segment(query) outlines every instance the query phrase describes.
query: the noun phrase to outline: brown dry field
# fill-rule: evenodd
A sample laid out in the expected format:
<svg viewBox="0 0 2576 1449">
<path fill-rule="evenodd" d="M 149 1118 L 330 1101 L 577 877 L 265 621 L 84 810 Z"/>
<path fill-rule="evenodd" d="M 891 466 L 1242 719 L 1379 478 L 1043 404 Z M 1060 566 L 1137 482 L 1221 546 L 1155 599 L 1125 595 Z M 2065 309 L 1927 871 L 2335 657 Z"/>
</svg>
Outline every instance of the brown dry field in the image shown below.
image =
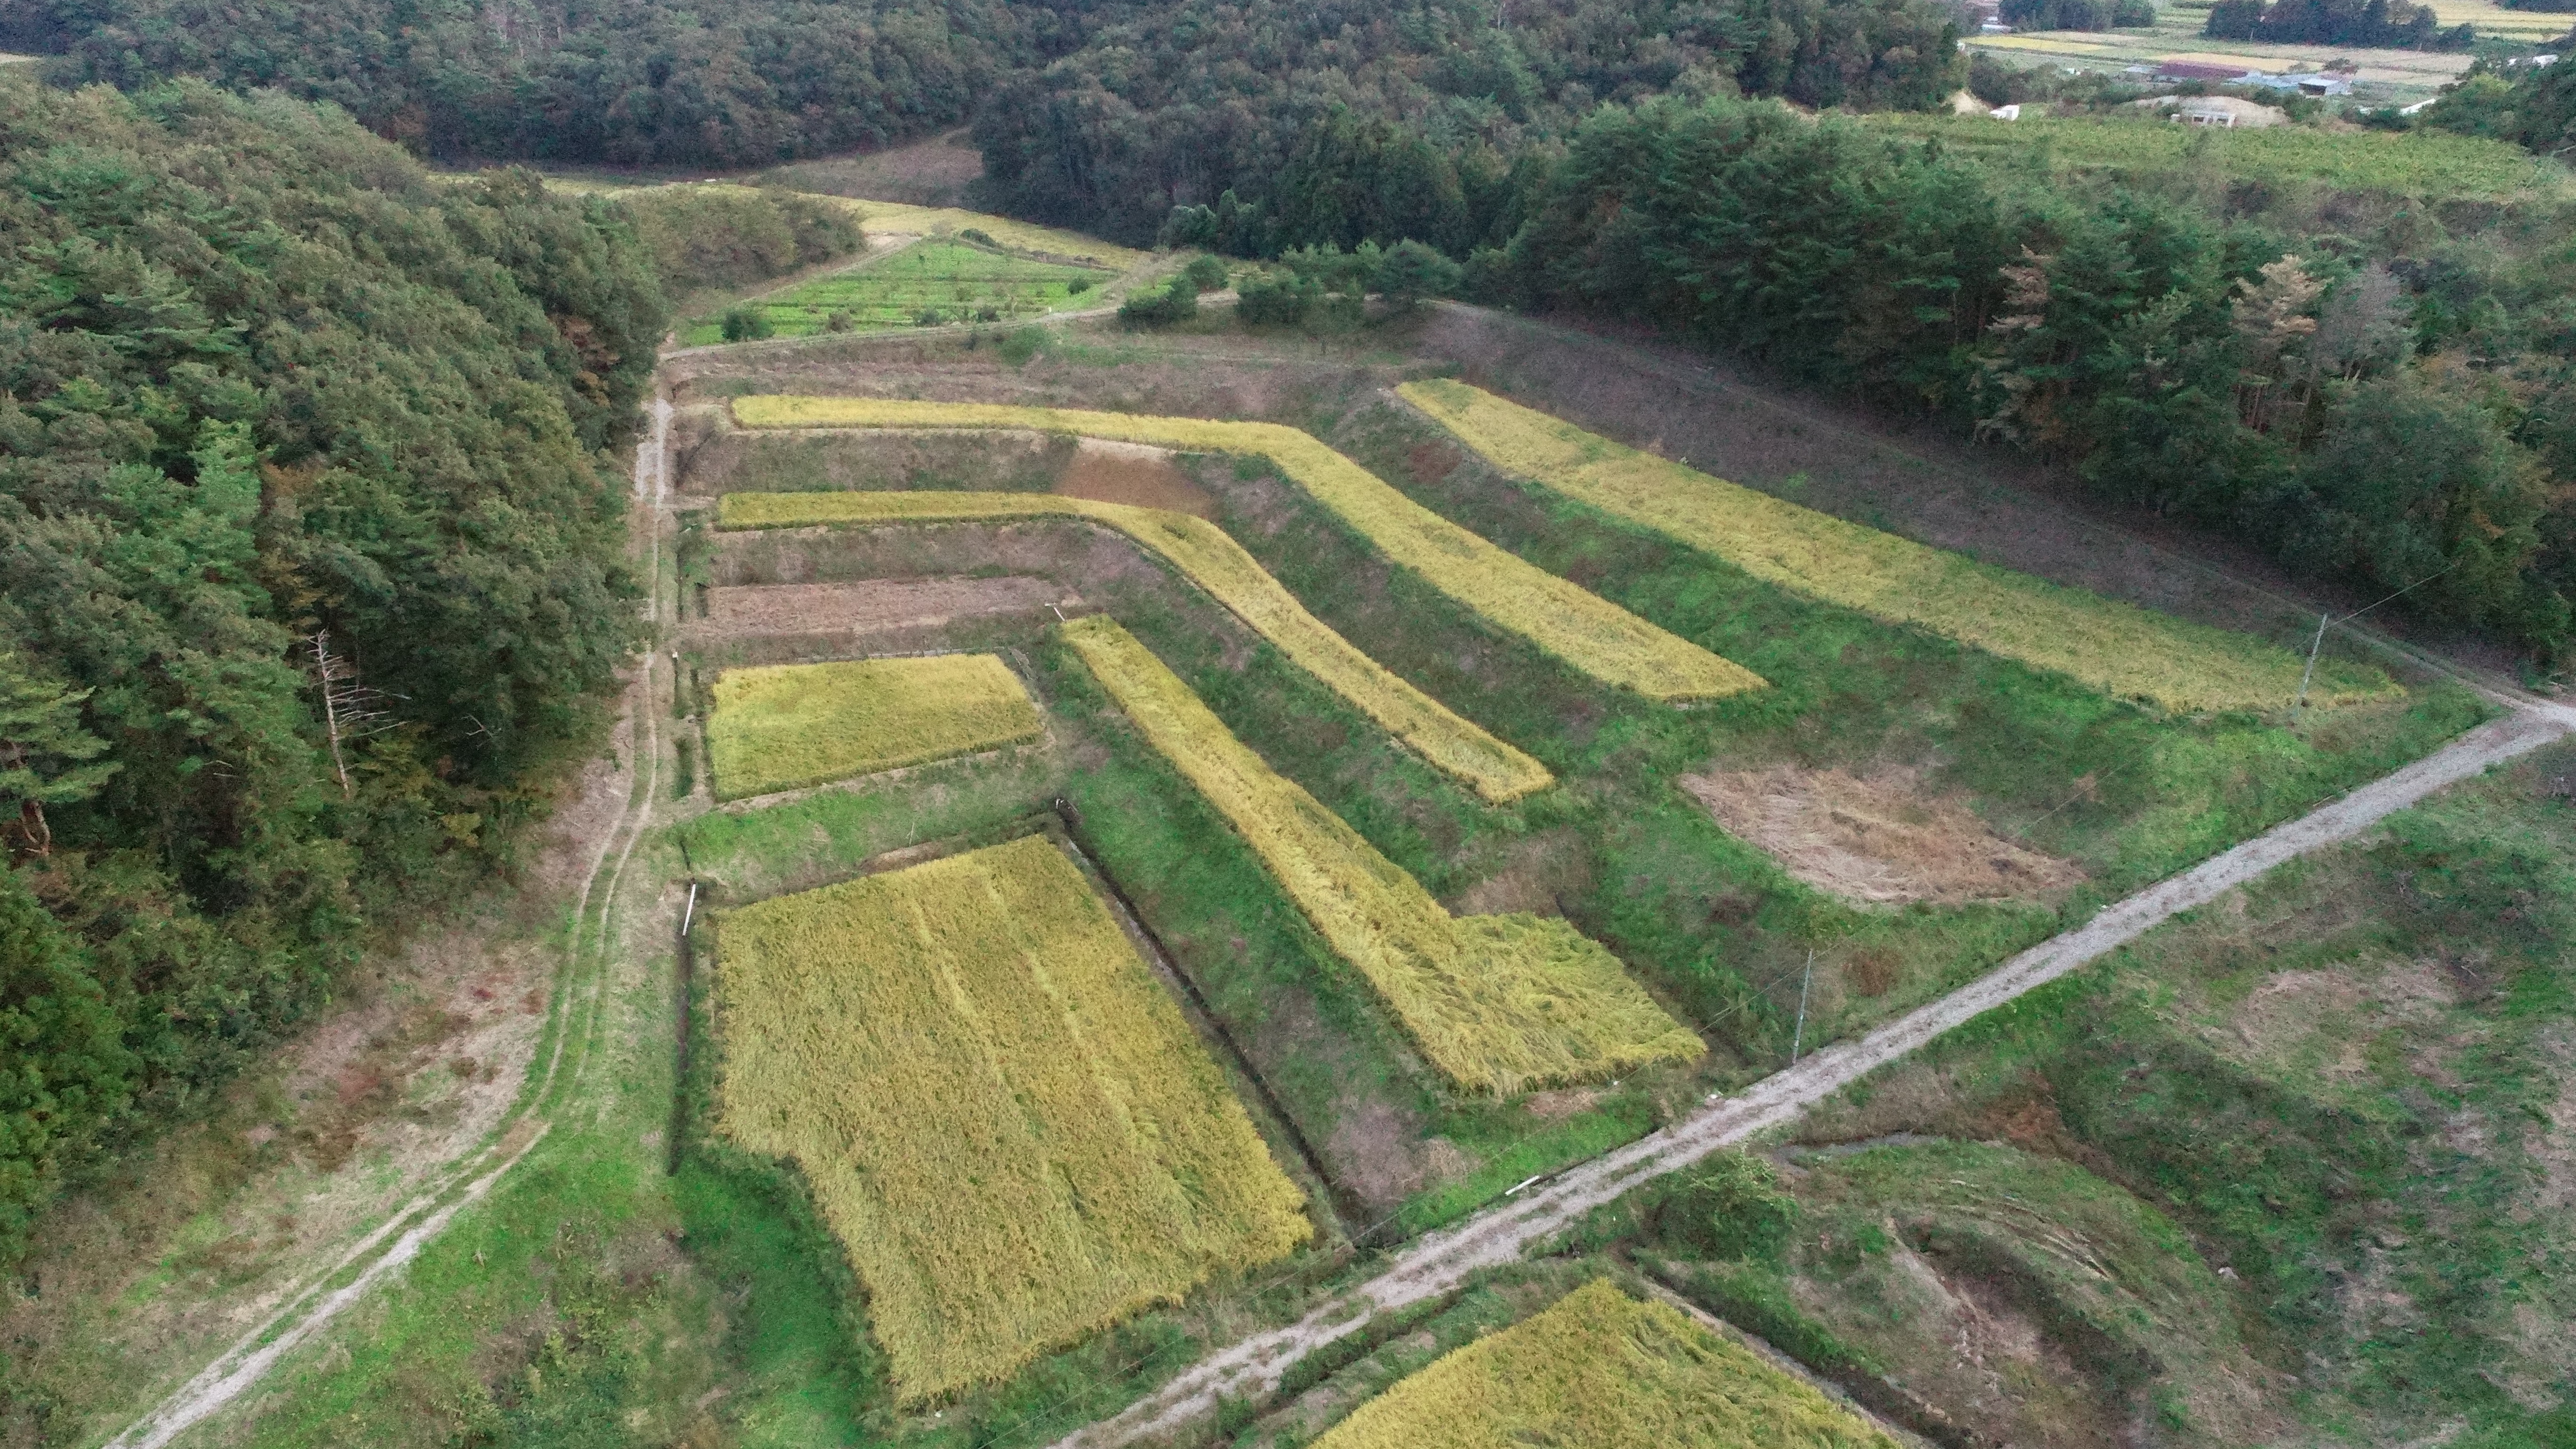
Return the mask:
<svg viewBox="0 0 2576 1449">
<path fill-rule="evenodd" d="M 1100 439 L 1081 438 L 1076 453 L 1051 490 L 1058 495 L 1181 512 L 1213 520 L 1219 513 L 1217 499 L 1178 468 L 1171 450 L 1147 445 Z"/>
<path fill-rule="evenodd" d="M 1768 769 L 1683 776 L 1680 782 L 1729 832 L 1763 849 L 1794 878 L 1849 900 L 1878 904 L 1931 901 L 1951 904 L 2048 896 L 2077 884 L 2084 874 L 2070 863 L 2026 849 L 1993 833 L 1961 797 L 1927 794 L 1913 768 L 1897 767 L 1864 775 L 1783 765 Z"/>
<path fill-rule="evenodd" d="M 1003 577 L 891 578 L 839 583 L 723 587 L 710 590 L 708 616 L 702 628 L 708 633 L 731 634 L 844 632 L 856 638 L 893 628 L 936 627 L 975 616 L 1044 612 L 1049 606 L 1080 607 L 1080 596 L 1057 582 L 1024 574 Z"/>
<path fill-rule="evenodd" d="M 983 174 L 982 158 L 962 128 L 908 144 L 862 155 L 825 158 L 782 164 L 754 178 L 759 182 L 833 195 L 933 207 L 964 206 L 968 187 Z"/>
</svg>

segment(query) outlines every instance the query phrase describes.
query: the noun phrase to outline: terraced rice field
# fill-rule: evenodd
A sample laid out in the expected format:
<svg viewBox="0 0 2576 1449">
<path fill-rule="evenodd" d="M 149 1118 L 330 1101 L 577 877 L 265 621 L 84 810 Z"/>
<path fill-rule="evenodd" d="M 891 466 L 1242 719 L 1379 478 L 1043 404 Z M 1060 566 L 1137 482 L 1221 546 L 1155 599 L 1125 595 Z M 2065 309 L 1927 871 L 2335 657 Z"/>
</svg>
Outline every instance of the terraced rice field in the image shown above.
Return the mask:
<svg viewBox="0 0 2576 1449">
<path fill-rule="evenodd" d="M 873 233 L 909 234 L 930 237 L 952 237 L 970 229 L 980 231 L 1004 247 L 1037 255 L 1040 259 L 1083 263 L 1113 271 L 1123 271 L 1149 259 L 1151 255 L 1080 233 L 1046 227 L 1006 217 L 950 207 L 927 207 L 873 199 L 834 198 L 858 214 L 865 229 Z"/>
<path fill-rule="evenodd" d="M 794 1158 L 866 1288 L 870 1327 L 887 1352 L 897 1393 L 915 1403 L 1003 1375 L 1042 1353 L 1154 1304 L 1175 1301 L 1216 1274 L 1281 1258 L 1312 1235 L 1300 1192 L 1282 1173 L 1215 1064 L 1074 865 L 1048 840 L 1034 837 L 718 914 L 719 1131 L 751 1151 Z"/>
<path fill-rule="evenodd" d="M 1527 1320 L 1452 1352 L 1402 1380 L 1316 1440 L 1313 1449 L 1488 1449 L 1504 1445 L 1563 1445 L 1594 1449 L 1895 1449 L 1894 1441 L 1819 1392 L 1666 1304 L 1633 1299 L 1606 1280 L 1595 1280 Z"/>
<path fill-rule="evenodd" d="M 769 428 L 866 427 L 1018 428 L 1143 443 L 1189 451 L 1261 456 L 1389 558 L 1458 600 L 1496 628 L 1525 637 L 1542 650 L 1600 681 L 1666 701 L 1714 699 L 1763 686 L 1760 677 L 1536 567 L 1426 509 L 1310 435 L 1282 425 L 986 404 L 755 395 L 734 400 L 733 413 L 742 426 Z"/>
<path fill-rule="evenodd" d="M 1114 620 L 1095 615 L 1065 626 L 1064 636 L 1138 729 L 1230 822 L 1329 945 L 1371 983 L 1430 1063 L 1459 1087 L 1506 1096 L 1536 1085 L 1607 1080 L 1651 1061 L 1696 1059 L 1705 1046 L 1630 980 L 1615 957 L 1562 920 L 1520 914 L 1453 918 L 1420 884 L 1297 784 L 1278 775 L 1235 737 L 1186 685 Z"/>
<path fill-rule="evenodd" d="M 1075 305 L 1116 274 L 1103 269 L 1026 257 L 949 238 L 933 238 L 747 304 L 767 316 L 774 336 L 793 337 L 826 332 L 835 313 L 845 314 L 851 331 L 874 331 L 945 323 L 1034 317 Z M 697 318 L 683 328 L 683 344 L 702 345 L 723 341 L 720 318 Z"/>
<path fill-rule="evenodd" d="M 741 799 L 983 750 L 1039 736 L 1042 726 L 1035 706 L 1013 673 L 993 655 L 955 655 L 735 669 L 718 677 L 708 735 L 715 790 L 720 799 Z"/>
<path fill-rule="evenodd" d="M 2300 656 L 2247 636 L 2194 624 L 1996 567 L 1783 501 L 1616 443 L 1458 382 L 1426 381 L 1404 384 L 1399 392 L 1498 468 L 1713 555 L 1770 584 L 1895 623 L 1915 625 L 2003 657 L 2064 674 L 2115 696 L 2143 700 L 2174 712 L 2280 709 L 2292 703 L 2304 668 Z M 2320 665 L 2309 702 L 2335 704 L 2391 697 L 2400 688 L 2379 671 L 2335 660 Z"/>
<path fill-rule="evenodd" d="M 944 492 L 818 492 L 724 495 L 718 525 L 726 529 L 910 522 L 967 522 L 1043 516 L 1075 516 L 1112 527 L 1156 554 L 1430 763 L 1499 804 L 1548 787 L 1554 778 L 1542 764 L 1473 724 L 1387 670 L 1314 617 L 1227 534 L 1210 522 L 1180 513 L 1045 494 Z"/>
</svg>

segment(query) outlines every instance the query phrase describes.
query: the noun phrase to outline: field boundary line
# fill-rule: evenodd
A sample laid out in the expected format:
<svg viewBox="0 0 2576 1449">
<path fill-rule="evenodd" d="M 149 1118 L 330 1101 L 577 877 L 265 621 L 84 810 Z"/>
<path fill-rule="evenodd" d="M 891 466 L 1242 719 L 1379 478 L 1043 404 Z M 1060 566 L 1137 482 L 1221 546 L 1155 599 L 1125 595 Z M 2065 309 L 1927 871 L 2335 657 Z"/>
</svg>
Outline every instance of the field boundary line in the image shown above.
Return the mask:
<svg viewBox="0 0 2576 1449">
<path fill-rule="evenodd" d="M 1642 1183 L 1693 1164 L 1711 1153 L 1797 1119 L 1809 1107 L 1965 1023 L 2099 960 L 2184 911 L 2197 908 L 2303 854 L 2355 838 L 2388 816 L 2440 790 L 2560 739 L 2576 728 L 2576 708 L 2528 707 L 2470 730 L 2435 752 L 2100 910 L 2087 922 L 2017 954 L 1984 976 L 1851 1041 L 1829 1045 L 1733 1096 L 1717 1097 L 1675 1124 L 1562 1173 L 1530 1194 L 1433 1233 L 1390 1259 L 1384 1271 L 1289 1325 L 1254 1335 L 1213 1354 L 1122 1412 L 1058 1439 L 1052 1449 L 1109 1449 L 1166 1433 L 1216 1410 L 1220 1399 L 1265 1398 L 1297 1360 L 1365 1326 L 1375 1315 L 1450 1293 L 1478 1271 L 1505 1265 Z"/>
</svg>

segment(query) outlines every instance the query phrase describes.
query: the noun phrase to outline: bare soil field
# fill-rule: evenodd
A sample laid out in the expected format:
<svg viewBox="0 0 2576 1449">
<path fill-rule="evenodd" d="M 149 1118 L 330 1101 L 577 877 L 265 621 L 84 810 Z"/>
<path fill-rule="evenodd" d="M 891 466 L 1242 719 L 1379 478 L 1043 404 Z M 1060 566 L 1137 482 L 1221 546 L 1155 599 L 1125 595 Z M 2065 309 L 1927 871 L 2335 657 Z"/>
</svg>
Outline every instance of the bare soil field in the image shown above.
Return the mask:
<svg viewBox="0 0 2576 1449">
<path fill-rule="evenodd" d="M 1078 608 L 1080 597 L 1058 582 L 1025 575 L 984 578 L 874 579 L 845 583 L 726 587 L 712 590 L 703 631 L 716 634 L 803 633 L 846 633 L 855 641 L 891 628 L 942 626 L 961 619 L 993 614 L 1044 613 L 1050 605 Z"/>
<path fill-rule="evenodd" d="M 963 206 L 968 188 L 983 174 L 982 158 L 962 128 L 904 145 L 866 154 L 801 161 L 778 166 L 756 178 L 760 182 L 833 195 L 934 207 Z"/>
<path fill-rule="evenodd" d="M 1880 904 L 1926 901 L 1958 903 L 2046 896 L 2084 879 L 2077 867 L 2021 846 L 1993 832 L 1960 797 L 1925 790 L 1918 771 L 1904 767 L 1858 775 L 1836 768 L 1814 770 L 1783 766 L 1763 770 L 1719 771 L 1682 777 L 1681 783 L 1729 832 L 1768 851 L 1793 876 L 1849 900 Z"/>
<path fill-rule="evenodd" d="M 1091 438 L 1078 439 L 1075 457 L 1051 490 L 1058 495 L 1176 511 L 1214 520 L 1218 515 L 1217 499 L 1178 467 L 1171 450 L 1150 445 Z"/>
</svg>

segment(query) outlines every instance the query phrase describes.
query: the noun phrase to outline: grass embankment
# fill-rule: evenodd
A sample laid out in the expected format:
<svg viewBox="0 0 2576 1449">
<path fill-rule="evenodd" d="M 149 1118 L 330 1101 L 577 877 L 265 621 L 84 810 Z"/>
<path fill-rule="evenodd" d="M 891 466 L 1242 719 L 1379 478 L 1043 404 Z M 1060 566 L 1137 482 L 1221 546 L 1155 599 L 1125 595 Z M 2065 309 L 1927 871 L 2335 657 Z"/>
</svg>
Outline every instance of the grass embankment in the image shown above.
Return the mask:
<svg viewBox="0 0 2576 1449">
<path fill-rule="evenodd" d="M 1035 738 L 1043 730 L 1036 708 L 1010 669 L 993 655 L 953 655 L 734 669 L 718 677 L 708 732 L 715 791 L 720 799 L 740 799 L 939 759 Z"/>
<path fill-rule="evenodd" d="M 914 1401 L 999 1377 L 1051 1348 L 1156 1302 L 1173 1301 L 1214 1274 L 1279 1258 L 1311 1236 L 1301 1201 L 1188 1026 L 1071 863 L 1049 841 L 1036 837 L 720 914 L 718 1014 L 724 1050 L 719 1129 L 747 1149 L 795 1158 L 863 1279 L 899 1393 Z"/>
<path fill-rule="evenodd" d="M 1080 517 L 1112 527 L 1168 562 L 1303 667 L 1437 767 L 1469 784 L 1482 798 L 1497 803 L 1518 798 L 1553 783 L 1546 768 L 1390 672 L 1317 620 L 1223 530 L 1205 520 L 1169 511 L 1035 493 L 907 492 L 811 492 L 782 494 L 726 493 L 720 504 L 719 527 L 734 529 L 911 522 L 982 521 L 1054 515 Z"/>
<path fill-rule="evenodd" d="M 1607 1281 L 1594 1281 L 1532 1318 L 1453 1352 L 1394 1386 L 1317 1440 L 1315 1449 L 1479 1449 L 1502 1444 L 1561 1444 L 1607 1449 L 1894 1449 L 1890 1439 L 1813 1389 L 1665 1304 L 1634 1299 Z"/>
<path fill-rule="evenodd" d="M 1028 428 L 1205 452 L 1263 457 L 1392 560 L 1470 607 L 1493 627 L 1528 638 L 1543 650 L 1600 681 L 1668 701 L 1721 698 L 1761 687 L 1761 677 L 1653 625 L 1562 578 L 1547 573 L 1421 506 L 1314 437 L 1284 425 L 988 404 L 754 395 L 733 400 L 734 416 L 747 428 L 908 427 Z"/>
<path fill-rule="evenodd" d="M 1768 583 L 1896 623 L 1916 625 L 2006 658 L 2063 673 L 2116 697 L 2140 699 L 2175 712 L 2286 708 L 2299 689 L 2304 661 L 2277 646 L 2057 585 L 1811 510 L 1621 445 L 1459 382 L 1438 380 L 1406 383 L 1398 391 L 1498 468 L 1714 555 Z M 2332 704 L 2395 696 L 2402 691 L 2380 671 L 2332 659 L 2321 664 L 2309 702 Z"/>
<path fill-rule="evenodd" d="M 1864 118 L 1868 124 L 1902 135 L 1937 138 L 1944 146 L 2018 165 L 2038 156 L 2054 169 L 2141 174 L 2205 171 L 2272 182 L 2298 182 L 2437 200 L 2560 201 L 2576 195 L 2576 181 L 2564 167 L 2504 142 L 2424 129 L 2399 133 L 2292 126 L 2217 131 L 2155 119 L 2123 117 L 2028 118 L 2007 124 L 1980 117 L 1884 111 Z"/>
<path fill-rule="evenodd" d="M 1066 626 L 1065 637 L 1143 734 L 1247 840 L 1319 933 L 1375 986 L 1432 1065 L 1465 1089 L 1508 1095 L 1534 1085 L 1606 1080 L 1647 1062 L 1696 1059 L 1705 1047 L 1626 976 L 1617 959 L 1562 920 L 1518 914 L 1454 918 L 1416 882 L 1298 785 L 1279 776 L 1233 736 L 1184 683 L 1114 621 L 1098 615 Z"/>
<path fill-rule="evenodd" d="M 1039 316 L 1075 305 L 1116 274 L 1108 270 L 1026 257 L 967 241 L 937 237 L 742 305 L 765 315 L 774 337 L 797 337 L 839 330 L 863 332 L 974 321 L 1001 321 Z M 704 345 L 725 341 L 721 319 L 702 316 L 682 326 L 683 345 Z"/>
<path fill-rule="evenodd" d="M 2108 961 L 1974 1023 L 1827 1106 L 1804 1130 L 1819 1141 L 1903 1131 L 2010 1140 L 2088 1165 L 2170 1216 L 2232 1277 L 2218 1280 L 2170 1233 L 2166 1287 L 2098 1252 L 2151 1312 L 2104 1318 L 2105 1344 L 2175 1362 L 2156 1336 L 2227 1310 L 2257 1325 L 2300 1377 L 2272 1399 L 2332 1442 L 2406 1443 L 2437 1432 L 2482 1449 L 2561 1444 L 2576 1422 L 2531 1391 L 2565 1381 L 2576 1332 L 2576 1224 L 2565 1211 L 2576 1158 L 2576 981 L 2566 969 L 2566 942 L 2576 938 L 2576 810 L 2556 791 L 2576 766 L 2576 750 L 2562 744 L 2391 817 L 2380 834 L 2283 868 L 2225 900 L 2164 926 Z M 2035 1197 L 2023 1182 L 1861 1155 L 1831 1194 L 1871 1217 L 2008 1224 Z M 1848 1301 L 1849 1322 L 1885 1321 L 1885 1305 L 1861 1292 Z M 2080 1286 L 2086 1259 L 2055 1273 Z M 1919 1362 L 1951 1351 L 1927 1342 Z"/>
</svg>

